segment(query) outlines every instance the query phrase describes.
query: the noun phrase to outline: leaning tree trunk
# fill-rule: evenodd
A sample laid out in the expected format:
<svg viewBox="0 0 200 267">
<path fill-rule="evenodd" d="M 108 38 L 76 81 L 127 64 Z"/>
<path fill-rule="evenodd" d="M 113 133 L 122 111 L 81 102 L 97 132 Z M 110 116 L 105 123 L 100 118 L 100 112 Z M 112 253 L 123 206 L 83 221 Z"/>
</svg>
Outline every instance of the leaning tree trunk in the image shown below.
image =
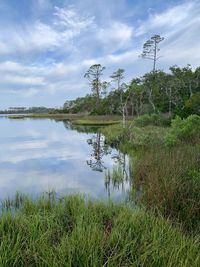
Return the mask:
<svg viewBox="0 0 200 267">
<path fill-rule="evenodd" d="M 155 112 L 156 108 L 154 103 L 152 99 L 152 89 L 150 89 L 148 98 L 149 102 L 150 103 L 152 107 L 154 112 Z"/>
<path fill-rule="evenodd" d="M 190 97 L 194 96 L 193 95 L 192 86 L 191 80 L 189 83 L 189 87 Z"/>
</svg>

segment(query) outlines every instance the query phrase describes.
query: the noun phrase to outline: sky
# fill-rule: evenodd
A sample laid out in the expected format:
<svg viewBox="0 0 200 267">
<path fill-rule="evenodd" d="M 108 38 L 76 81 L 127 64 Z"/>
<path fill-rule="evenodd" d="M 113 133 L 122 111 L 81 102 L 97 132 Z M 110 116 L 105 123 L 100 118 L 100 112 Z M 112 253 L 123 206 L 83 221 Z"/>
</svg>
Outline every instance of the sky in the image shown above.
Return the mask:
<svg viewBox="0 0 200 267">
<path fill-rule="evenodd" d="M 160 59 L 157 65 L 158 68 L 167 71 L 169 67 L 176 64 L 181 67 L 191 64 L 193 68 L 200 66 L 200 0 L 167 0 L 83 0 L 0 0 L 0 92 L 1 96 L 0 109 L 16 106 L 30 107 L 35 106 L 62 107 L 65 101 L 90 93 L 90 88 L 84 74 L 92 64 L 101 64 L 106 67 L 103 78 L 105 80 L 109 80 L 110 75 L 119 68 L 125 69 L 125 81 L 128 82 L 133 78 L 140 76 L 152 69 L 152 62 L 138 57 L 142 52 L 142 48 L 145 41 L 155 34 L 159 34 L 166 39 L 160 45 Z"/>
</svg>

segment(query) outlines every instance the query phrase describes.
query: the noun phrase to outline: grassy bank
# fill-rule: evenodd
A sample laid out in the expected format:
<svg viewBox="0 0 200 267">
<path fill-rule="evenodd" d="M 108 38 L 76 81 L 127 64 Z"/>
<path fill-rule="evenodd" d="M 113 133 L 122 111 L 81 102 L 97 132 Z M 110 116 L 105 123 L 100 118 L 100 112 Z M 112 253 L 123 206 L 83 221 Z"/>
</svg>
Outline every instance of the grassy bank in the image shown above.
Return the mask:
<svg viewBox="0 0 200 267">
<path fill-rule="evenodd" d="M 200 168 L 199 164 L 200 160 L 200 147 L 186 144 L 185 145 L 174 147 L 170 149 L 166 148 L 150 149 L 146 151 L 143 151 L 142 155 L 135 161 L 134 170 L 135 184 L 136 188 L 140 185 L 142 185 L 143 190 L 140 201 L 149 209 L 153 210 L 162 214 L 166 218 L 168 218 L 181 226 L 183 230 L 189 233 L 198 233 L 200 230 Z"/>
<path fill-rule="evenodd" d="M 74 266 L 153 266 L 157 267 L 162 266 L 178 266 L 182 267 L 191 266 L 200 266 L 200 261 L 199 252 L 200 246 L 198 238 L 186 237 L 177 229 L 172 227 L 170 222 L 146 212 L 142 209 L 132 208 L 127 204 L 118 204 L 89 201 L 80 196 L 67 196 L 57 201 L 51 193 L 48 197 L 42 197 L 34 201 L 25 197 L 22 198 L 18 196 L 15 201 L 5 201 L 3 207 L 3 212 L 0 217 L 0 237 L 1 241 L 0 250 L 0 266 L 7 266 Z"/>
<path fill-rule="evenodd" d="M 121 122 L 121 117 L 119 116 L 108 116 L 110 115 L 104 116 L 98 116 L 74 114 L 29 114 L 23 115 L 8 115 L 7 117 L 10 119 L 24 119 L 28 118 L 35 119 L 47 119 L 62 120 L 66 120 L 70 121 L 75 125 L 95 126 L 104 126 L 108 125 L 117 124 Z M 133 118 L 129 117 L 128 120 L 132 119 Z"/>
<path fill-rule="evenodd" d="M 88 126 L 104 126 L 109 125 L 118 124 L 121 122 L 117 120 L 105 120 L 97 119 L 99 120 L 84 118 L 86 119 L 82 118 L 84 119 L 74 120 L 71 122 L 75 125 Z"/>
<path fill-rule="evenodd" d="M 140 118 L 128 124 L 123 129 L 122 125 L 109 126 L 102 130 L 106 137 L 106 141 L 110 144 L 118 147 L 126 152 L 130 155 L 130 162 L 132 167 L 133 179 L 133 198 L 135 195 L 135 189 L 141 188 L 141 194 L 138 203 L 144 205 L 147 209 L 152 211 L 156 214 L 161 214 L 166 218 L 171 220 L 175 225 L 179 225 L 183 231 L 192 234 L 200 232 L 200 198 L 199 194 L 200 190 L 200 137 L 199 133 L 200 125 L 200 117 L 196 116 L 192 116 L 184 120 L 178 118 L 172 121 L 171 127 L 167 127 L 166 120 L 152 120 L 152 118 Z"/>
</svg>

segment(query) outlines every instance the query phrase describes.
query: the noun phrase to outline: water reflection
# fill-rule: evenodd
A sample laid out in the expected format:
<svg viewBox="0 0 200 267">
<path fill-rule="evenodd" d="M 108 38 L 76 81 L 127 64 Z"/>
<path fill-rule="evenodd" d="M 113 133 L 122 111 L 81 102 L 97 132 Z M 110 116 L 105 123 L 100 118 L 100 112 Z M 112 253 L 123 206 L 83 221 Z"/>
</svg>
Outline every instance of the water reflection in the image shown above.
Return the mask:
<svg viewBox="0 0 200 267">
<path fill-rule="evenodd" d="M 104 136 L 100 133 L 96 133 L 96 135 L 93 135 L 91 138 L 87 139 L 87 142 L 90 147 L 91 145 L 92 150 L 91 157 L 90 159 L 86 161 L 88 165 L 94 171 L 104 172 L 103 171 L 105 168 L 106 170 L 105 162 L 104 164 L 103 157 L 106 155 L 111 154 L 112 149 L 105 143 Z"/>
<path fill-rule="evenodd" d="M 70 121 L 66 120 L 62 120 L 63 123 L 65 128 L 67 129 L 65 130 L 72 130 L 76 132 L 81 133 L 87 134 L 91 133 L 93 134 L 98 132 L 101 126 L 92 126 L 78 125 L 72 124 Z"/>
<path fill-rule="evenodd" d="M 109 145 L 105 143 L 105 139 L 103 135 L 100 133 L 99 128 L 101 127 L 94 127 L 82 126 L 84 125 L 77 126 L 72 124 L 68 121 L 63 121 L 64 125 L 66 129 L 69 129 L 74 130 L 81 133 L 92 133 L 93 135 L 88 138 L 87 141 L 88 144 L 91 148 L 90 159 L 85 160 L 87 164 L 93 171 L 97 171 L 102 172 L 107 168 L 104 161 L 104 156 L 111 154 L 112 150 L 110 146 Z"/>
<path fill-rule="evenodd" d="M 108 193 L 108 196 L 111 196 L 111 193 L 114 191 L 119 191 L 119 190 L 124 193 L 128 192 L 127 191 L 131 186 L 132 169 L 129 164 L 129 160 L 128 155 L 127 155 L 124 153 L 119 151 L 118 153 L 111 157 L 114 160 L 115 164 L 112 169 L 108 169 L 106 173 L 105 174 L 105 187 Z"/>
<path fill-rule="evenodd" d="M 1 147 L 0 154 L 0 199 L 4 198 L 8 196 L 13 196 L 17 191 L 34 195 L 36 195 L 54 188 L 60 194 L 68 192 L 78 192 L 86 194 L 96 198 L 106 198 L 108 195 L 115 199 L 121 198 L 124 193 L 121 186 L 117 187 L 115 182 L 115 191 L 111 185 L 112 181 L 110 179 L 110 192 L 108 193 L 105 177 L 108 170 L 112 171 L 121 162 L 123 176 L 125 182 L 125 174 L 129 170 L 125 167 L 128 163 L 127 156 L 122 155 L 116 150 L 105 144 L 103 135 L 98 132 L 96 127 L 92 128 L 83 126 L 79 127 L 73 126 L 68 122 L 64 121 L 44 120 L 30 120 L 32 119 L 18 120 L 0 119 L 1 128 L 0 135 L 0 143 Z M 128 184 L 123 187 L 128 188 Z"/>
</svg>

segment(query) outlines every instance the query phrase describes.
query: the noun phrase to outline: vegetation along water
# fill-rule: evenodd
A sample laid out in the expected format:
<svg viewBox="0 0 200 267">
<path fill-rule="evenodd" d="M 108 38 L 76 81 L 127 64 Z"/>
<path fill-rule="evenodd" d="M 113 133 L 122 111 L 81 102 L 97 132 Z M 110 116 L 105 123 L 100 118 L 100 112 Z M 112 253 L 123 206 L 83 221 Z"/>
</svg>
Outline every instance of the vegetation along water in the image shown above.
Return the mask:
<svg viewBox="0 0 200 267">
<path fill-rule="evenodd" d="M 165 39 L 155 34 L 144 44 L 142 58 L 153 58 L 153 68 L 151 72 L 134 79 L 128 84 L 124 83 L 125 70 L 119 69 L 111 74 L 109 82 L 102 79 L 105 67 L 100 64 L 94 64 L 86 71 L 85 76 L 91 88 L 91 94 L 65 102 L 62 109 L 49 109 L 44 108 L 32 109 L 13 109 L 1 113 L 12 113 L 6 118 L 1 116 L 2 129 L 1 134 L 1 184 L 0 247 L 0 266 L 111 266 L 192 267 L 200 267 L 200 67 L 194 69 L 189 65 L 182 68 L 175 65 L 166 72 L 157 69 L 159 45 Z M 17 188 L 21 193 L 16 193 Z"/>
</svg>

